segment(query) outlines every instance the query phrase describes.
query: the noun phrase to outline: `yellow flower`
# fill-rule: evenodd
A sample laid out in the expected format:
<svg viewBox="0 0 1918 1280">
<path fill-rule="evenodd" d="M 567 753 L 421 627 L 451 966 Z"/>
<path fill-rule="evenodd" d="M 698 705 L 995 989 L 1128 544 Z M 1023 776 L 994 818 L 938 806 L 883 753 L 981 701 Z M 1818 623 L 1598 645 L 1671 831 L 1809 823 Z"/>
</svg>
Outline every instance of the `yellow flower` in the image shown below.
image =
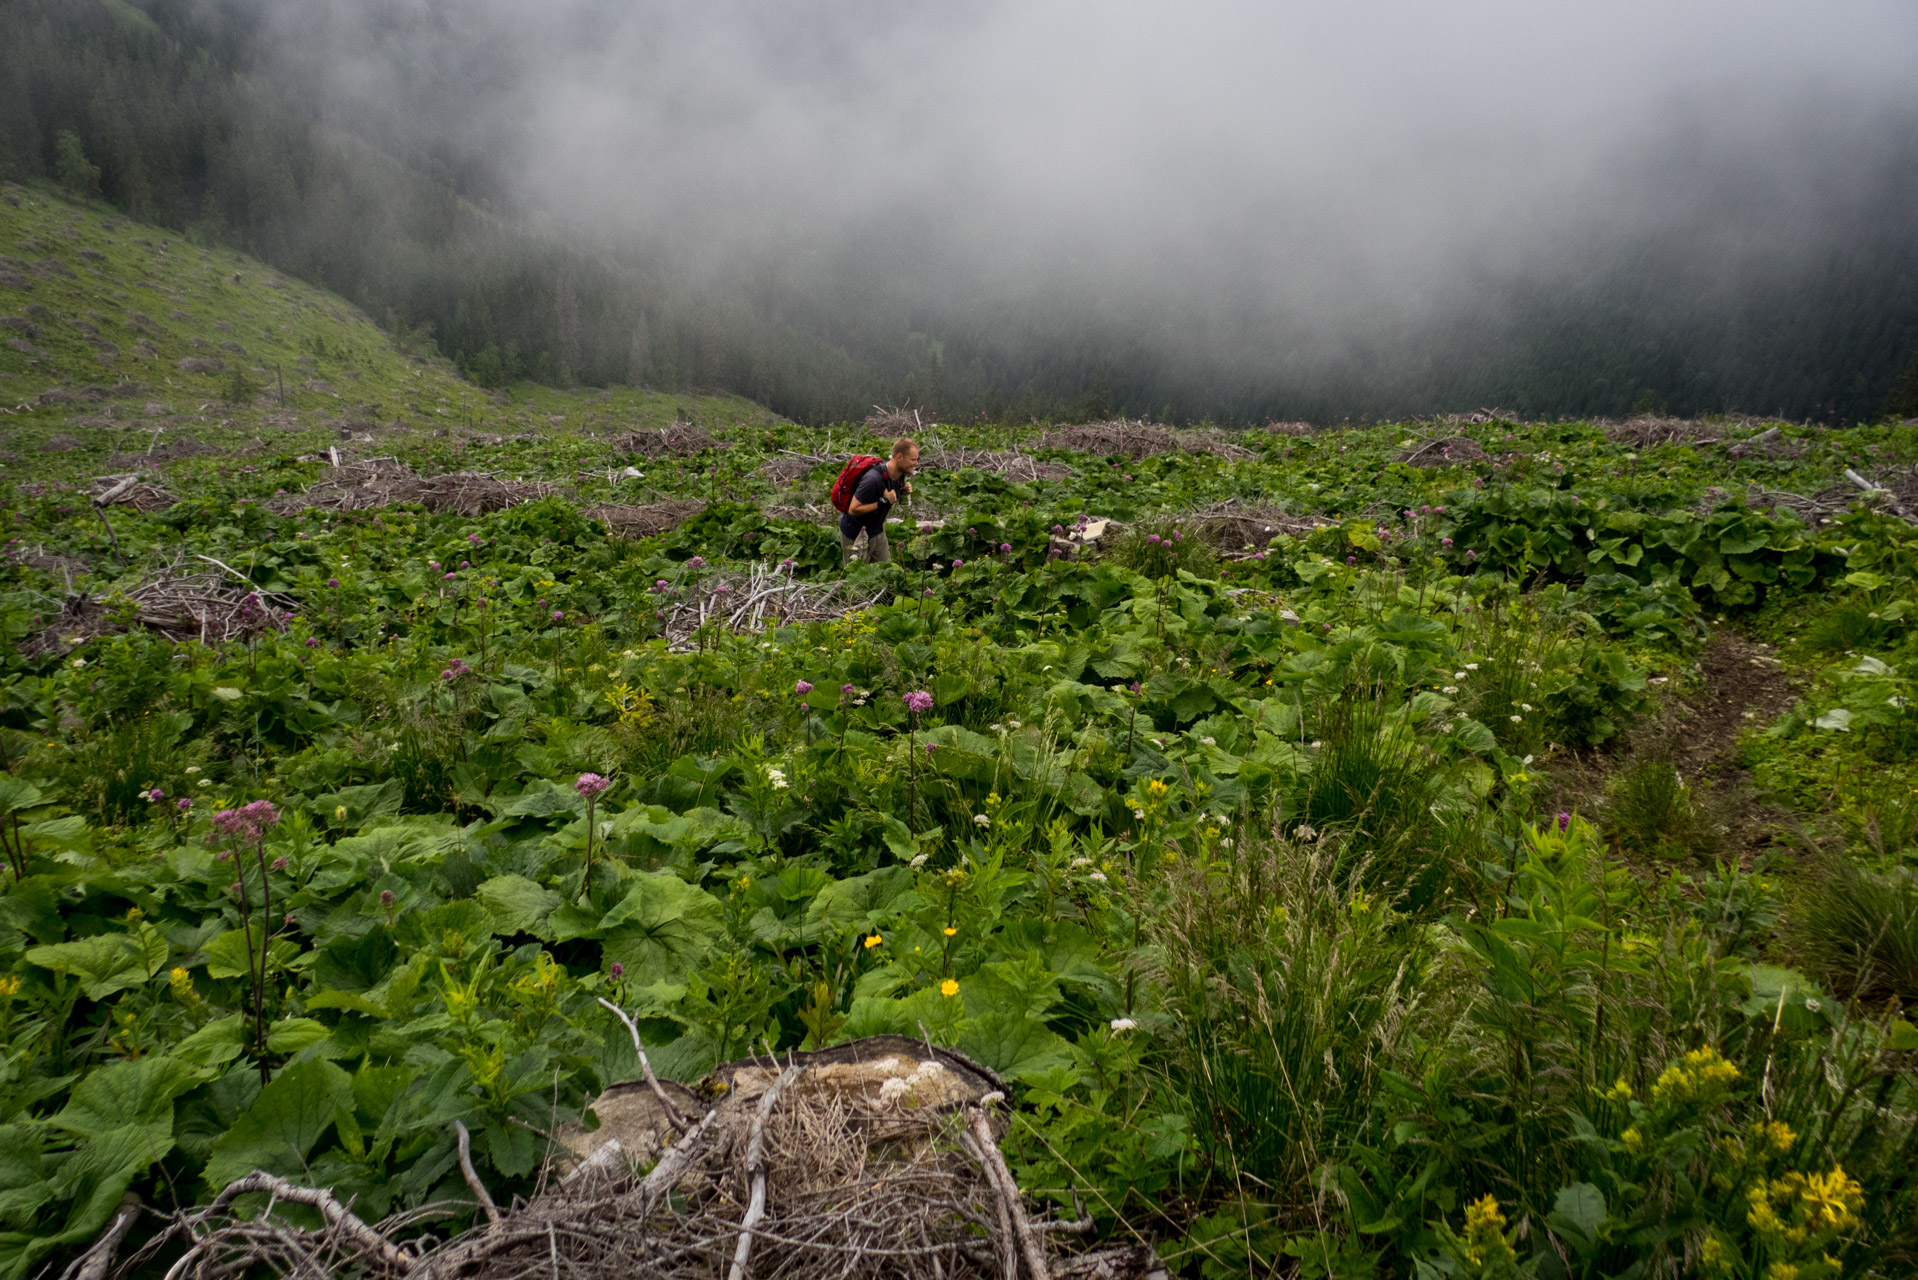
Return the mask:
<svg viewBox="0 0 1918 1280">
<path fill-rule="evenodd" d="M 1700 1271 L 1708 1275 L 1724 1275 L 1730 1272 L 1735 1260 L 1731 1251 L 1717 1235 L 1711 1235 L 1706 1238 L 1699 1249 L 1698 1266 Z"/>
<path fill-rule="evenodd" d="M 1622 1104 L 1631 1100 L 1634 1095 L 1634 1091 L 1624 1077 L 1620 1076 L 1612 1087 L 1603 1096 L 1606 1101 L 1618 1104 Z"/>
<path fill-rule="evenodd" d="M 1151 779 L 1147 785 L 1148 793 L 1155 797 L 1162 797 L 1168 793 L 1169 787 L 1164 781 L 1157 779 Z"/>
<path fill-rule="evenodd" d="M 21 986 L 21 980 L 15 976 L 8 976 L 0 979 L 0 999 L 10 999 L 19 993 Z"/>
<path fill-rule="evenodd" d="M 1796 1265 L 1781 1261 L 1772 1264 L 1765 1273 L 1765 1280 L 1797 1280 L 1799 1269 Z"/>
<path fill-rule="evenodd" d="M 1768 1143 L 1780 1154 L 1787 1152 L 1795 1142 L 1796 1134 L 1788 1125 L 1778 1121 L 1762 1121 L 1752 1126 L 1753 1137 L 1761 1141 Z"/>
<path fill-rule="evenodd" d="M 1515 1262 L 1515 1254 L 1504 1234 L 1505 1219 L 1494 1196 L 1489 1194 L 1465 1207 L 1464 1256 L 1475 1268 Z"/>
<path fill-rule="evenodd" d="M 1653 1105 L 1674 1105 L 1715 1100 L 1713 1096 L 1726 1088 L 1742 1075 L 1737 1066 L 1723 1059 L 1713 1047 L 1707 1046 L 1687 1053 L 1680 1062 L 1670 1065 L 1653 1085 Z"/>
<path fill-rule="evenodd" d="M 955 996 L 959 990 L 959 985 L 957 981 L 949 978 L 942 982 L 940 989 L 942 996 L 947 997 Z"/>
<path fill-rule="evenodd" d="M 944 936 L 951 937 L 956 936 L 957 931 L 956 927 L 950 926 L 946 926 L 943 930 Z"/>
<path fill-rule="evenodd" d="M 878 934 L 868 935 L 864 940 L 864 947 L 869 950 L 879 946 L 883 940 L 882 936 Z"/>
<path fill-rule="evenodd" d="M 1627 1150 L 1633 1153 L 1637 1153 L 1642 1150 L 1644 1143 L 1643 1136 L 1639 1129 L 1634 1126 L 1624 1131 L 1621 1138 Z"/>
<path fill-rule="evenodd" d="M 345 821 L 348 815 L 347 807 L 342 804 L 335 807 L 334 814 L 334 818 L 339 821 Z"/>
</svg>

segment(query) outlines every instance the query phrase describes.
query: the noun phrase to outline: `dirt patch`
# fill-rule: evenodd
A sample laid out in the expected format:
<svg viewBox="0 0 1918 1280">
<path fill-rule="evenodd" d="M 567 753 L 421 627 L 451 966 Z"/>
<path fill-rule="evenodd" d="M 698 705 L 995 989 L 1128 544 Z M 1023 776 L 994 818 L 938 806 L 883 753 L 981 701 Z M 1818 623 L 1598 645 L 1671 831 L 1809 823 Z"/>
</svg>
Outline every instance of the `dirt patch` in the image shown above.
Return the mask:
<svg viewBox="0 0 1918 1280">
<path fill-rule="evenodd" d="M 1553 764 L 1555 807 L 1594 816 L 1603 828 L 1609 788 L 1624 771 L 1650 760 L 1668 764 L 1687 783 L 1706 816 L 1720 833 L 1720 855 L 1748 865 L 1754 855 L 1775 843 L 1780 829 L 1794 825 L 1792 812 L 1761 800 L 1748 772 L 1739 763 L 1739 739 L 1745 732 L 1765 725 L 1788 711 L 1797 696 L 1797 684 L 1768 647 L 1731 631 L 1715 630 L 1699 656 L 1696 684 L 1663 700 L 1663 706 L 1626 734 L 1599 750 L 1560 757 Z"/>
</svg>

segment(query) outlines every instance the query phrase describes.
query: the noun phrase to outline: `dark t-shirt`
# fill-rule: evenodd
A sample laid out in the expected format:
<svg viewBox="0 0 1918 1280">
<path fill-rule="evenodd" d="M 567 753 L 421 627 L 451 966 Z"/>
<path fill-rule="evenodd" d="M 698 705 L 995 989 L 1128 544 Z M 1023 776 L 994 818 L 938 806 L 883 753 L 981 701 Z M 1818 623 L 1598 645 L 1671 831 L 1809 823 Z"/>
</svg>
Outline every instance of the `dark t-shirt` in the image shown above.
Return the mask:
<svg viewBox="0 0 1918 1280">
<path fill-rule="evenodd" d="M 869 467 L 856 483 L 853 493 L 853 502 L 858 503 L 878 502 L 878 509 L 861 515 L 855 515 L 849 512 L 843 515 L 840 524 L 843 538 L 855 538 L 862 529 L 870 536 L 883 534 L 885 520 L 892 504 L 885 499 L 886 489 L 892 489 L 896 495 L 903 492 L 903 482 L 893 480 L 886 464 L 882 462 Z"/>
</svg>

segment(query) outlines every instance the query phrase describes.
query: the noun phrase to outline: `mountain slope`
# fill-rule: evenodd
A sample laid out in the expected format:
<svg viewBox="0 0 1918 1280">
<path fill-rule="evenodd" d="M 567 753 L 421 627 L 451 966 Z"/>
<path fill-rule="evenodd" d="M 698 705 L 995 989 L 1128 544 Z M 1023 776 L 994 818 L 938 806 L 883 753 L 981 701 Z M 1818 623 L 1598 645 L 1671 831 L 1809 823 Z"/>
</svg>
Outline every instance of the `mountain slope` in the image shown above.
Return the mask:
<svg viewBox="0 0 1918 1280">
<path fill-rule="evenodd" d="M 716 424 L 777 420 L 766 409 L 736 397 L 676 395 L 632 389 L 568 392 L 527 385 L 491 394 L 463 380 L 422 334 L 390 334 L 345 301 L 230 250 L 202 246 L 102 207 L 80 205 L 45 190 L 9 185 L 0 190 L 0 407 L 8 411 L 0 474 L 18 479 L 89 475 L 140 464 L 152 469 L 185 459 L 310 453 L 340 446 L 347 454 L 406 453 L 431 443 L 433 452 L 455 454 L 495 433 L 603 434 L 664 425 L 677 417 Z"/>
</svg>

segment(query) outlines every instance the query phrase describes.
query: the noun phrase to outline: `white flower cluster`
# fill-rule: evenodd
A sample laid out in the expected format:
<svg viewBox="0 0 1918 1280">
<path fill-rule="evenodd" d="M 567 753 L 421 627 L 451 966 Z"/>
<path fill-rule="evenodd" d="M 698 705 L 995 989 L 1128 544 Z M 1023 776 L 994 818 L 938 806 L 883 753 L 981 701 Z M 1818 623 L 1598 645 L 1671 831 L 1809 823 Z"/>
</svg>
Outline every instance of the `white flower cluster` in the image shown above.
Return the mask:
<svg viewBox="0 0 1918 1280">
<path fill-rule="evenodd" d="M 989 815 L 982 813 L 973 815 L 973 821 L 975 825 L 983 828 L 990 827 L 992 823 L 992 819 Z"/>
<path fill-rule="evenodd" d="M 768 767 L 767 772 L 768 779 L 774 790 L 781 790 L 788 788 L 789 783 L 783 771 L 775 767 Z"/>
<path fill-rule="evenodd" d="M 1135 1020 L 1129 1017 L 1119 1017 L 1111 1020 L 1109 1024 L 1111 1031 L 1116 1034 L 1120 1034 L 1133 1031 L 1138 1027 Z"/>
<path fill-rule="evenodd" d="M 906 1075 L 890 1075 L 882 1082 L 879 1092 L 880 1100 L 887 1105 L 897 1104 L 912 1094 L 921 1083 L 936 1079 L 945 1072 L 944 1065 L 932 1059 L 918 1064 L 914 1070 Z M 900 1064 L 896 1057 L 888 1057 L 873 1064 L 876 1070 L 889 1073 L 897 1071 Z"/>
</svg>

